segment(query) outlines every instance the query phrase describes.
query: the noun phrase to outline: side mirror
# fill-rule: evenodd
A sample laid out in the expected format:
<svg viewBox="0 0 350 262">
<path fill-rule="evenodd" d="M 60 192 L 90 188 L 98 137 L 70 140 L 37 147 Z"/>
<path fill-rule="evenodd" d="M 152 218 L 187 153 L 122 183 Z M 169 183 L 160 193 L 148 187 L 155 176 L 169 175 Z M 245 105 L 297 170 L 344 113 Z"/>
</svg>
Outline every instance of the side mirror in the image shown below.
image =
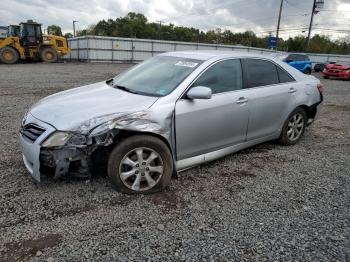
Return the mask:
<svg viewBox="0 0 350 262">
<path fill-rule="evenodd" d="M 289 63 L 295 61 L 291 59 L 286 59 L 286 62 Z"/>
<path fill-rule="evenodd" d="M 212 96 L 212 91 L 210 88 L 202 86 L 198 86 L 191 88 L 187 93 L 187 97 L 190 99 L 210 99 Z"/>
</svg>

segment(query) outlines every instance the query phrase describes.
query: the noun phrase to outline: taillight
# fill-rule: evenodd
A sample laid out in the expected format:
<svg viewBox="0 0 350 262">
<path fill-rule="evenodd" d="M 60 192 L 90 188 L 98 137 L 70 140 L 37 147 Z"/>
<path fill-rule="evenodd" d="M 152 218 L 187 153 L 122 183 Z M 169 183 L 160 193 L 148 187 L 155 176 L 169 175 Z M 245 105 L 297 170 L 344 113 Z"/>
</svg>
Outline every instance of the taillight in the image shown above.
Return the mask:
<svg viewBox="0 0 350 262">
<path fill-rule="evenodd" d="M 318 85 L 317 83 L 317 88 L 319 92 L 319 93 L 323 93 L 324 89 L 323 85 L 320 83 Z"/>
</svg>

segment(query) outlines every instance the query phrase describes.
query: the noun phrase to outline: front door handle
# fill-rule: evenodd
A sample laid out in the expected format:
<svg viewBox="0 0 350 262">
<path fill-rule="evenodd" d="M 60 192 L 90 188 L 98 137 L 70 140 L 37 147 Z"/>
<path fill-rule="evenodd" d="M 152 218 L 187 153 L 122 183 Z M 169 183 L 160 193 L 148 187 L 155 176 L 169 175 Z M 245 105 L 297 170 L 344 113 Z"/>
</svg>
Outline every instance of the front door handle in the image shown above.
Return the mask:
<svg viewBox="0 0 350 262">
<path fill-rule="evenodd" d="M 243 104 L 248 102 L 248 99 L 244 97 L 240 97 L 236 102 L 236 104 Z"/>
<path fill-rule="evenodd" d="M 290 88 L 288 92 L 289 93 L 295 93 L 297 90 L 294 88 Z"/>
</svg>

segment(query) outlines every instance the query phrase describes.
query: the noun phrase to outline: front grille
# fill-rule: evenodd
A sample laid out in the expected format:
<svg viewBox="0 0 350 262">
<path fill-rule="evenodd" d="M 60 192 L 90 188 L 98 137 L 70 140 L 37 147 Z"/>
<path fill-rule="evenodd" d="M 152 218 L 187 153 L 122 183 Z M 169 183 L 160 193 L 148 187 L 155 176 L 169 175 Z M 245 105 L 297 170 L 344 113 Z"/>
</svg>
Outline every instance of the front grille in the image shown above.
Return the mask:
<svg viewBox="0 0 350 262">
<path fill-rule="evenodd" d="M 25 136 L 25 138 L 33 143 L 37 140 L 38 137 L 46 131 L 45 129 L 34 124 L 28 124 L 21 128 L 20 134 L 21 133 L 24 138 Z"/>
</svg>

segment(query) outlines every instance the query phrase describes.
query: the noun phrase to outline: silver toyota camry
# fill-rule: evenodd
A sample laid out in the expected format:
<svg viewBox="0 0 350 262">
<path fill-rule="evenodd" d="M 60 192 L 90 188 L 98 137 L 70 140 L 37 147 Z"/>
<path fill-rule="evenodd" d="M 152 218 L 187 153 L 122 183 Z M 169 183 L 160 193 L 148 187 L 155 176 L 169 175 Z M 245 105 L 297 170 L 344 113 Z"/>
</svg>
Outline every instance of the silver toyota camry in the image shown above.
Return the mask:
<svg viewBox="0 0 350 262">
<path fill-rule="evenodd" d="M 168 185 L 173 175 L 180 171 L 269 140 L 278 140 L 285 145 L 293 145 L 299 141 L 307 125 L 312 122 L 322 101 L 322 86 L 316 77 L 303 74 L 285 63 L 268 56 L 245 53 L 205 51 L 186 51 L 161 54 L 138 65 L 110 80 L 72 89 L 49 96 L 41 100 L 31 108 L 22 121 L 20 133 L 24 164 L 36 182 L 49 177 L 56 179 L 62 176 L 78 175 L 88 177 L 96 173 L 107 173 L 113 186 L 119 191 L 127 193 L 150 193 L 159 191 Z"/>
</svg>

